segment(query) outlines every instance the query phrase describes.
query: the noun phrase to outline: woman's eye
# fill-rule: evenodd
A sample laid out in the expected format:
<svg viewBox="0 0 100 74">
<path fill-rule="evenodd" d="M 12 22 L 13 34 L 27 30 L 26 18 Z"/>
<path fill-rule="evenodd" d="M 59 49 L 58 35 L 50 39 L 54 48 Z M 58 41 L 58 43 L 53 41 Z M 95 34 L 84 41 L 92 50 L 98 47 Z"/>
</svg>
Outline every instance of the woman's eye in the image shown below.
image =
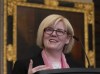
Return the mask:
<svg viewBox="0 0 100 74">
<path fill-rule="evenodd" d="M 57 32 L 62 33 L 64 33 L 64 31 L 58 30 L 57 31 Z"/>
</svg>

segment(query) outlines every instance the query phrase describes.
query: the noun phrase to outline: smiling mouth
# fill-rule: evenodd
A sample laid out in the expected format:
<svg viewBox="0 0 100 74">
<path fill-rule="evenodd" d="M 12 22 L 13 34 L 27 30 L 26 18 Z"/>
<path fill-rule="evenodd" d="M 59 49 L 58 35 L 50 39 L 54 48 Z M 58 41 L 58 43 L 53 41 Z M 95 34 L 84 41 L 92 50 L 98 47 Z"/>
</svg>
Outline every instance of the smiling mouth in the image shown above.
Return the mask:
<svg viewBox="0 0 100 74">
<path fill-rule="evenodd" d="M 58 41 L 54 39 L 50 39 L 49 41 L 55 43 L 59 42 Z"/>
</svg>

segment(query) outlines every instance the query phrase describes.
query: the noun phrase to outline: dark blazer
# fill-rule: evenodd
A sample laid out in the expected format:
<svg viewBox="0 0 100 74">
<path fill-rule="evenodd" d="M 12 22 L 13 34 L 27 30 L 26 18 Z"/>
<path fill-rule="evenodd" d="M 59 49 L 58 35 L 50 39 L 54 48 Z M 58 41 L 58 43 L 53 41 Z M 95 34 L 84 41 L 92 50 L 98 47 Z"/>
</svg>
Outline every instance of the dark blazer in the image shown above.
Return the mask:
<svg viewBox="0 0 100 74">
<path fill-rule="evenodd" d="M 29 66 L 30 59 L 26 59 L 27 60 L 20 60 L 15 62 L 14 67 L 12 71 L 12 74 L 27 74 L 28 70 L 28 66 Z M 39 65 L 44 65 L 43 58 L 42 60 L 41 51 L 38 55 L 32 58 L 31 58 L 33 61 L 33 67 L 35 67 Z M 70 55 L 66 54 L 68 55 L 65 55 L 65 56 L 67 60 L 68 65 L 69 63 L 70 68 L 77 68 L 84 67 L 80 65 L 75 62 Z"/>
</svg>

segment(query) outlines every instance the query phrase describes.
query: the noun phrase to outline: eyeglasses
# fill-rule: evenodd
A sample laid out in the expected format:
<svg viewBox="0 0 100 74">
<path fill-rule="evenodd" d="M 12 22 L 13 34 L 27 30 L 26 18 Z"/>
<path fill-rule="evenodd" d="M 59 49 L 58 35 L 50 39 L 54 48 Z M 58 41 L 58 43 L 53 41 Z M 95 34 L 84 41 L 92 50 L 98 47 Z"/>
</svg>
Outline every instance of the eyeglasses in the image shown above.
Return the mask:
<svg viewBox="0 0 100 74">
<path fill-rule="evenodd" d="M 45 33 L 50 35 L 55 31 L 57 36 L 61 36 L 65 34 L 67 32 L 64 30 L 60 29 L 54 30 L 53 28 L 49 27 L 47 28 L 45 28 L 44 31 Z"/>
</svg>

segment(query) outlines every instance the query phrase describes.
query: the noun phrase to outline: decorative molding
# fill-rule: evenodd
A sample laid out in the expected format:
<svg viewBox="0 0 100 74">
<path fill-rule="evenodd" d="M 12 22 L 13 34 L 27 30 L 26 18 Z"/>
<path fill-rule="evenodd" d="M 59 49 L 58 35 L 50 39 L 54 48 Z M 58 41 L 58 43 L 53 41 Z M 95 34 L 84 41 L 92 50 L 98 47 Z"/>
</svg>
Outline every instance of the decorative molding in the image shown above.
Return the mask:
<svg viewBox="0 0 100 74">
<path fill-rule="evenodd" d="M 89 51 L 88 54 L 89 59 L 90 63 L 90 64 L 92 67 L 95 63 L 94 58 L 95 58 L 94 54 L 95 55 L 93 51 Z"/>
<path fill-rule="evenodd" d="M 13 54 L 14 56 L 13 52 L 13 48 L 12 44 L 8 44 L 10 45 L 7 45 L 7 60 L 9 61 L 13 61 Z"/>
<path fill-rule="evenodd" d="M 90 3 L 94 1 L 92 0 L 61 0 L 59 1 L 64 1 L 75 2 L 87 3 Z"/>
<path fill-rule="evenodd" d="M 3 38 L 4 42 L 4 43 L 3 47 L 4 45 L 3 54 L 3 66 L 4 64 L 3 69 L 3 74 L 7 74 L 7 63 L 6 54 L 6 50 L 7 38 L 7 0 L 4 0 L 4 22 L 3 20 L 4 24 L 4 40 Z"/>
<path fill-rule="evenodd" d="M 45 5 L 52 6 L 58 6 L 59 3 L 58 0 L 44 0 Z"/>
<path fill-rule="evenodd" d="M 24 3 L 22 2 L 26 2 L 26 0 L 7 0 L 7 5 L 8 15 L 13 15 L 13 9 L 14 5 L 15 5 L 19 2 Z"/>
<path fill-rule="evenodd" d="M 88 25 L 92 25 L 92 37 L 94 38 L 92 40 L 94 41 L 92 42 L 92 47 L 93 48 L 92 51 L 91 50 L 86 50 L 86 52 L 89 57 L 90 60 L 92 60 L 93 62 L 91 62 L 91 66 L 94 66 L 95 67 L 95 64 L 96 62 L 95 62 L 95 33 L 94 34 L 95 30 L 94 29 L 95 26 L 94 26 L 94 4 L 93 3 L 77 3 L 75 5 L 76 8 L 78 8 L 78 9 L 84 9 L 86 11 L 86 14 L 85 14 L 87 18 L 86 18 L 86 20 L 85 20 L 87 22 L 87 25 L 86 26 Z M 88 38 L 88 33 L 85 38 Z M 88 66 L 88 63 L 86 63 L 86 66 Z M 89 47 L 86 48 L 86 49 L 89 49 Z M 84 46 L 89 45 L 87 44 Z M 89 29 L 87 29 L 85 31 Z M 86 42 L 88 42 L 88 40 Z M 88 28 L 88 27 L 87 27 Z M 88 54 L 89 53 L 89 54 Z M 91 55 L 92 55 L 92 56 Z M 91 57 L 90 56 L 91 56 Z M 94 61 L 93 60 L 94 60 Z M 87 61 L 86 61 L 87 62 Z"/>
<path fill-rule="evenodd" d="M 94 4 L 92 3 L 75 3 L 75 7 L 79 9 L 83 9 L 87 11 L 88 19 L 88 23 L 91 23 L 89 24 L 93 23 L 93 18 L 92 18 L 94 14 Z"/>
</svg>

